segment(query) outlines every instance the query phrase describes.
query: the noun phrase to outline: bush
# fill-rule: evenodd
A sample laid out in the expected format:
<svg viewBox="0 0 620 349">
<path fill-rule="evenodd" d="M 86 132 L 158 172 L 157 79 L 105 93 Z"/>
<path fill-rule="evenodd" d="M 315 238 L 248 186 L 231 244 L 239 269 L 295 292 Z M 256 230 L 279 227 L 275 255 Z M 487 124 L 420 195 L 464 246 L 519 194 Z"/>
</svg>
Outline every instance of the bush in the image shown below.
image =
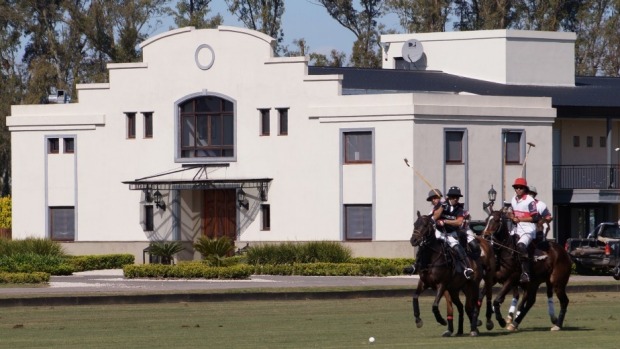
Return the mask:
<svg viewBox="0 0 620 349">
<path fill-rule="evenodd" d="M 11 218 L 12 214 L 12 205 L 11 196 L 5 197 L 0 197 L 0 228 L 12 228 L 12 222 Z"/>
<path fill-rule="evenodd" d="M 0 239 L 0 255 L 6 256 L 16 254 L 24 254 L 31 253 L 39 255 L 54 256 L 66 256 L 63 247 L 58 243 L 49 239 L 31 238 L 25 238 L 27 239 L 11 240 Z"/>
<path fill-rule="evenodd" d="M 4 272 L 21 273 L 43 272 L 55 275 L 70 275 L 73 271 L 72 266 L 66 263 L 66 259 L 62 256 L 46 255 L 42 255 L 29 252 L 25 253 L 14 253 L 10 255 L 6 255 L 0 256 L 0 271 Z"/>
<path fill-rule="evenodd" d="M 157 242 L 152 242 L 149 246 L 149 252 L 152 256 L 161 257 L 161 263 L 167 265 L 172 264 L 174 255 L 179 252 L 185 249 L 179 241 L 172 241 L 168 242 L 162 241 Z"/>
<path fill-rule="evenodd" d="M 248 264 L 256 265 L 267 264 L 280 265 L 278 264 L 312 263 L 322 262 L 329 263 L 342 263 L 350 260 L 352 254 L 349 248 L 337 242 L 323 241 L 318 242 L 296 243 L 269 244 L 253 246 L 249 248 L 246 255 Z"/>
<path fill-rule="evenodd" d="M 184 262 L 177 265 L 147 264 L 149 265 L 128 265 L 123 268 L 125 278 L 172 278 L 191 279 L 195 278 L 214 279 L 247 279 L 253 273 L 253 268 L 246 265 L 238 265 L 227 267 L 215 267 L 206 265 L 200 262 Z"/>
<path fill-rule="evenodd" d="M 72 266 L 74 272 L 91 270 L 114 269 L 121 268 L 126 265 L 130 265 L 135 263 L 135 257 L 131 254 L 110 254 L 106 255 L 97 255 L 75 256 L 71 256 L 67 257 L 67 263 Z"/>
<path fill-rule="evenodd" d="M 49 282 L 50 278 L 50 274 L 45 273 L 41 272 L 25 273 L 8 273 L 0 272 L 0 284 L 34 284 L 45 283 Z"/>
<path fill-rule="evenodd" d="M 222 237 L 215 239 L 204 237 L 200 237 L 194 245 L 195 250 L 199 252 L 207 263 L 216 266 L 221 266 L 225 257 L 231 254 L 234 250 L 234 243 L 228 236 L 222 236 Z"/>
</svg>

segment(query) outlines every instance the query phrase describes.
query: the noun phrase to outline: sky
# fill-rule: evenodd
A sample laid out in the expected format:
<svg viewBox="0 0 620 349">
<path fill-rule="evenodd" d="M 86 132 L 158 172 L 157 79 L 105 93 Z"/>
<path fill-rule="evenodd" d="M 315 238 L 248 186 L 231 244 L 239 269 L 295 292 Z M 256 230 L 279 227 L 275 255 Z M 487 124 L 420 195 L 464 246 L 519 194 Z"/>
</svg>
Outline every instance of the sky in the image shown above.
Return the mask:
<svg viewBox="0 0 620 349">
<path fill-rule="evenodd" d="M 282 27 L 284 31 L 283 45 L 292 50 L 296 49 L 292 42 L 296 39 L 304 38 L 311 51 L 328 55 L 332 49 L 345 52 L 349 58 L 355 37 L 353 33 L 331 18 L 325 9 L 314 0 L 285 0 L 285 10 L 282 21 Z M 209 15 L 213 16 L 218 13 L 224 17 L 224 25 L 245 27 L 236 18 L 227 11 L 225 0 L 213 0 L 210 5 L 211 11 Z M 396 15 L 388 15 L 379 21 L 386 25 L 386 29 L 394 29 L 398 32 L 403 32 Z M 165 32 L 171 25 L 164 25 L 157 33 Z M 359 3 L 355 0 L 354 4 Z"/>
</svg>

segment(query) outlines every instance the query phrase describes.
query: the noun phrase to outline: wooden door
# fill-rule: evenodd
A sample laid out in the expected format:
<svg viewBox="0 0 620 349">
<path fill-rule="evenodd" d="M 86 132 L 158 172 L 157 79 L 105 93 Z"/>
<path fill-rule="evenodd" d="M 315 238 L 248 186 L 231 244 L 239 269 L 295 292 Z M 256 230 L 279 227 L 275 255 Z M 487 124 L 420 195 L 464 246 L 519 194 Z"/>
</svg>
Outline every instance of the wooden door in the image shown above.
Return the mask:
<svg viewBox="0 0 620 349">
<path fill-rule="evenodd" d="M 209 238 L 218 238 L 224 236 L 228 236 L 232 241 L 236 240 L 237 231 L 236 222 L 236 193 L 234 189 L 219 189 L 217 190 L 206 190 L 204 196 L 204 230 L 203 235 Z"/>
</svg>

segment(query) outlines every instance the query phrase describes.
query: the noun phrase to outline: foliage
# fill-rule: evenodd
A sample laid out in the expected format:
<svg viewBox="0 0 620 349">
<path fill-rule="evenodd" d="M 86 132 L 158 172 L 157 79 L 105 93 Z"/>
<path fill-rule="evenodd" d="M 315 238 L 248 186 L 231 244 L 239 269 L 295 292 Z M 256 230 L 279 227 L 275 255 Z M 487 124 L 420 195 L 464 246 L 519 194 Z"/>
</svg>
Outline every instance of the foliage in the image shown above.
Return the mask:
<svg viewBox="0 0 620 349">
<path fill-rule="evenodd" d="M 180 241 L 168 241 L 170 242 L 162 241 L 157 242 L 152 242 L 149 246 L 149 252 L 152 256 L 161 257 L 161 263 L 167 265 L 172 264 L 174 255 L 184 250 L 184 248 Z"/>
<path fill-rule="evenodd" d="M 212 17 L 207 17 L 210 12 L 209 5 L 211 0 L 181 0 L 176 3 L 175 9 L 169 8 L 166 9 L 166 13 L 172 17 L 177 27 L 180 28 L 191 26 L 198 29 L 205 28 L 216 28 L 223 23 L 223 17 L 219 14 Z"/>
<path fill-rule="evenodd" d="M 62 246 L 58 243 L 49 239 L 31 238 L 25 238 L 27 239 L 13 240 L 0 239 L 0 255 L 5 256 L 10 256 L 16 254 L 26 254 L 30 253 L 39 255 L 50 256 L 65 257 L 66 255 Z"/>
<path fill-rule="evenodd" d="M 282 19 L 285 9 L 285 5 L 284 0 L 273 0 L 269 1 L 259 0 L 226 0 L 229 12 L 236 15 L 239 20 L 249 29 L 256 30 L 266 34 L 276 40 L 276 47 L 274 48 L 277 54 L 281 51 L 281 45 L 284 35 L 282 27 Z"/>
<path fill-rule="evenodd" d="M 234 243 L 229 237 L 225 236 L 212 239 L 204 236 L 199 238 L 197 242 L 193 244 L 196 251 L 198 251 L 202 255 L 203 259 L 212 265 L 221 267 L 223 259 L 234 251 Z"/>
<path fill-rule="evenodd" d="M 9 196 L 5 197 L 0 197 L 0 228 L 11 228 L 12 224 L 11 216 L 12 212 L 12 203 L 11 198 L 12 197 Z"/>
<path fill-rule="evenodd" d="M 36 284 L 45 283 L 49 282 L 50 278 L 50 274 L 43 272 L 21 273 L 14 273 L 0 272 L 0 284 Z"/>
<path fill-rule="evenodd" d="M 446 30 L 446 24 L 451 11 L 453 0 L 447 0 L 386 0 L 386 11 L 396 13 L 402 26 L 408 33 L 417 33 L 442 32 Z"/>
<path fill-rule="evenodd" d="M 228 267 L 215 267 L 206 265 L 200 262 L 184 262 L 177 265 L 150 264 L 144 265 L 127 265 L 123 267 L 124 275 L 127 278 L 177 278 L 190 279 L 194 278 L 217 279 L 247 279 L 252 274 L 253 270 L 252 266 L 242 265 L 236 265 Z"/>
<path fill-rule="evenodd" d="M 348 261 L 351 257 L 352 253 L 349 248 L 337 242 L 323 241 L 299 243 L 268 244 L 252 246 L 249 248 L 246 256 L 248 264 L 275 264 L 273 265 L 284 264 L 303 263 L 324 262 L 339 263 Z"/>
<path fill-rule="evenodd" d="M 14 253 L 10 255 L 0 255 L 0 271 L 7 272 L 19 272 L 23 273 L 42 272 L 48 273 L 54 275 L 71 275 L 73 271 L 71 265 L 67 264 L 65 257 L 54 255 L 43 255 L 29 252 Z"/>
<path fill-rule="evenodd" d="M 135 261 L 134 255 L 130 254 L 109 254 L 105 255 L 95 255 L 73 256 L 66 257 L 67 264 L 71 265 L 74 272 L 92 270 L 115 269 L 121 268 L 126 265 L 132 265 Z"/>
</svg>

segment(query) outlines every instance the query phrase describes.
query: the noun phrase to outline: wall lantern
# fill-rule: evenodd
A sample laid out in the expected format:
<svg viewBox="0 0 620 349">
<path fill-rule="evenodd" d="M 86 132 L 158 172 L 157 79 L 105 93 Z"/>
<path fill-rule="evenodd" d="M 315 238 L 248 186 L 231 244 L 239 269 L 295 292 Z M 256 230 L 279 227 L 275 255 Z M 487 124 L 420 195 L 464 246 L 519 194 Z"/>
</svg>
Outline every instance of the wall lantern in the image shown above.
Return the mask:
<svg viewBox="0 0 620 349">
<path fill-rule="evenodd" d="M 153 202 L 153 198 L 152 197 L 149 189 L 144 189 L 144 198 L 145 202 L 149 203 Z"/>
<path fill-rule="evenodd" d="M 492 186 L 490 190 L 489 190 L 487 194 L 488 194 L 488 198 L 491 203 L 493 203 L 496 199 L 497 192 L 494 189 L 492 184 Z"/>
<path fill-rule="evenodd" d="M 165 211 L 166 207 L 165 202 L 163 202 L 162 198 L 162 194 L 157 190 L 153 195 L 153 200 L 157 208 L 159 208 Z"/>
<path fill-rule="evenodd" d="M 240 207 L 244 207 L 247 210 L 249 207 L 249 202 L 243 189 L 239 189 L 237 193 L 237 200 Z"/>
</svg>

